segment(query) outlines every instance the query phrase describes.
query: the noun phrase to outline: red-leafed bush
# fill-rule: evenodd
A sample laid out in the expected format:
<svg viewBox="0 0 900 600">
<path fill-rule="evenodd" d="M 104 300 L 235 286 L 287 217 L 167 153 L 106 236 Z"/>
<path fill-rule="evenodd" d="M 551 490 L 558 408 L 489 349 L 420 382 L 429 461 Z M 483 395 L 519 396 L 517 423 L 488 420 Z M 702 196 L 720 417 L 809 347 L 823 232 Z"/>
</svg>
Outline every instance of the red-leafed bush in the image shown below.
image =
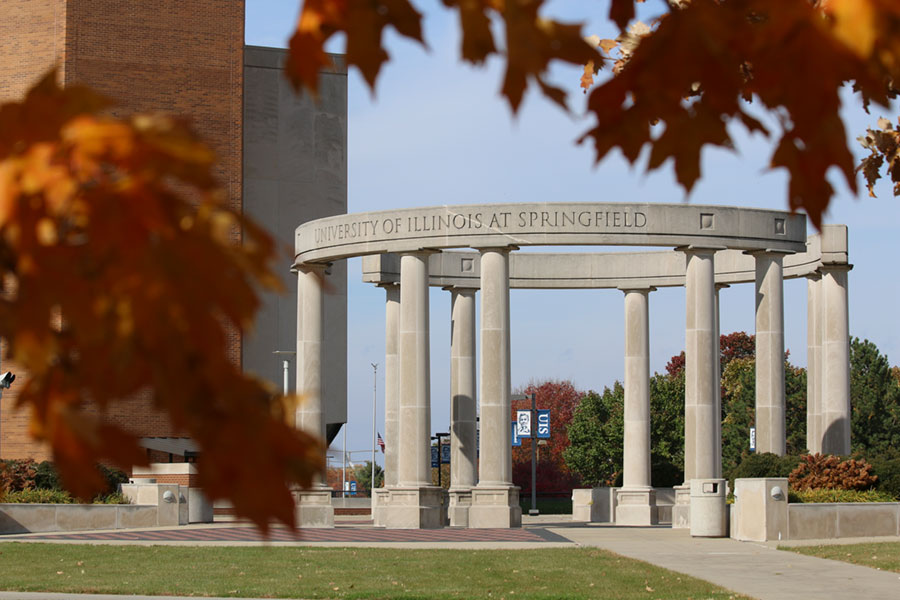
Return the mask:
<svg viewBox="0 0 900 600">
<path fill-rule="evenodd" d="M 26 459 L 22 460 L 14 460 L 0 461 L 0 494 L 7 492 L 16 492 L 35 488 L 35 476 L 36 474 L 35 463 L 33 459 Z"/>
<path fill-rule="evenodd" d="M 790 473 L 789 480 L 791 488 L 797 490 L 820 489 L 863 490 L 872 488 L 878 480 L 877 476 L 872 473 L 872 466 L 863 460 L 850 459 L 842 461 L 839 456 L 816 454 L 802 456 L 802 462 Z"/>
</svg>

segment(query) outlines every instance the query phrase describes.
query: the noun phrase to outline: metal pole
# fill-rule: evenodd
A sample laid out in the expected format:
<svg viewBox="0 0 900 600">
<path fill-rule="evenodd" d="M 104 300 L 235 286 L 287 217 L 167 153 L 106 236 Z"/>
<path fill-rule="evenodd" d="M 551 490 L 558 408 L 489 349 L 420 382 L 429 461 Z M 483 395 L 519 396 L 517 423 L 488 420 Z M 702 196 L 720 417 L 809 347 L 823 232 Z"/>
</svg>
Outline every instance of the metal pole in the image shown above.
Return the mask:
<svg viewBox="0 0 900 600">
<path fill-rule="evenodd" d="M 373 412 L 372 435 L 372 451 L 371 474 L 370 498 L 374 498 L 375 480 L 375 456 L 377 443 L 376 438 L 377 399 L 377 363 L 371 363 L 373 370 Z"/>
<path fill-rule="evenodd" d="M 537 515 L 538 511 L 536 505 L 536 450 L 537 446 L 536 429 L 537 425 L 536 400 L 536 393 L 531 393 L 531 399 L 532 403 L 531 410 L 531 455 L 531 509 L 529 512 L 530 515 Z"/>
<path fill-rule="evenodd" d="M 284 396 L 287 396 L 289 392 L 289 360 L 285 359 L 283 362 L 283 392 Z"/>
<path fill-rule="evenodd" d="M 342 464 L 342 498 L 346 498 L 346 482 L 347 452 L 346 448 L 347 428 L 346 422 L 343 426 L 343 448 L 342 455 L 343 459 Z"/>
</svg>

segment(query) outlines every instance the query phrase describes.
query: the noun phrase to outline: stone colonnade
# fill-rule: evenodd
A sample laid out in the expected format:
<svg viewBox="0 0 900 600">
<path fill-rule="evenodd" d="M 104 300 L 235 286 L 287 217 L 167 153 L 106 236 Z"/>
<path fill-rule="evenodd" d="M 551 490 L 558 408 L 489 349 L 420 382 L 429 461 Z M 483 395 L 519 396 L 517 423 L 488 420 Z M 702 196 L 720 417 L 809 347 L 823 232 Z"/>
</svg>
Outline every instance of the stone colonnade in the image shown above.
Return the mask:
<svg viewBox="0 0 900 600">
<path fill-rule="evenodd" d="M 386 482 L 375 504 L 375 524 L 398 528 L 428 528 L 446 525 L 477 527 L 517 527 L 521 521 L 517 491 L 511 479 L 509 287 L 619 288 L 624 294 L 625 344 L 625 471 L 616 519 L 622 524 L 647 525 L 656 521 L 655 499 L 650 474 L 649 333 L 649 300 L 654 287 L 684 285 L 686 297 L 685 480 L 721 477 L 721 413 L 719 351 L 719 289 L 735 283 L 756 282 L 757 426 L 758 451 L 784 453 L 785 439 L 783 278 L 809 277 L 810 374 L 809 449 L 837 452 L 849 447 L 849 381 L 847 299 L 846 228 L 804 241 L 796 215 L 715 207 L 666 207 L 666 211 L 690 213 L 681 233 L 642 238 L 644 244 L 669 244 L 676 239 L 690 242 L 676 245 L 678 252 L 606 255 L 562 255 L 511 253 L 518 245 L 546 243 L 545 232 L 511 234 L 494 230 L 435 245 L 444 251 L 425 251 L 417 240 L 408 251 L 392 237 L 341 250 L 319 249 L 317 243 L 338 230 L 350 235 L 352 223 L 315 229 L 317 221 L 298 227 L 298 263 L 301 310 L 314 312 L 316 289 L 303 267 L 327 256 L 342 258 L 357 253 L 374 254 L 375 269 L 364 266 L 364 279 L 386 288 L 385 402 Z M 442 286 L 451 293 L 451 485 L 448 497 L 430 481 L 429 285 Z M 298 323 L 298 362 L 313 368 L 322 353 L 306 323 L 315 320 L 315 315 Z M 646 206 L 639 211 L 630 207 L 632 228 L 652 221 L 657 207 Z M 440 222 L 478 229 L 471 217 L 458 212 Z M 450 209 L 442 206 L 431 221 L 409 219 L 409 227 L 427 228 Z M 678 526 L 678 505 L 685 506 L 687 487 L 679 488 L 672 520 Z M 298 389 L 315 389 L 313 376 L 301 376 L 298 367 Z M 476 405 L 480 407 L 480 460 L 476 460 Z M 481 333 L 475 330 L 476 291 L 480 290 Z M 479 253 L 446 251 L 459 245 L 480 248 Z M 715 244 L 705 244 L 708 233 L 694 230 L 715 229 Z M 298 424 L 315 421 L 315 404 Z M 402 227 L 402 220 L 387 221 L 394 232 Z M 480 334 L 481 352 L 476 362 L 475 337 Z M 365 227 L 377 231 L 379 219 L 372 218 Z M 673 218 L 659 220 L 672 229 Z M 520 212 L 521 220 L 534 213 Z M 507 242 L 478 244 L 482 240 Z"/>
</svg>

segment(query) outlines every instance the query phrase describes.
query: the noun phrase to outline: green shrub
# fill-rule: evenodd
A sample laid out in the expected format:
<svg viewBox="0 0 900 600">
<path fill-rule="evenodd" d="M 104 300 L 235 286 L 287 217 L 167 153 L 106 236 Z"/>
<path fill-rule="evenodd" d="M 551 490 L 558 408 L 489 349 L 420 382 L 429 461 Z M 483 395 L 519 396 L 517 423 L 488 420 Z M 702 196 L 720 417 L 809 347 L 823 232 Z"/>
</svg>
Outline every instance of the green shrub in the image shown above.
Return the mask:
<svg viewBox="0 0 900 600">
<path fill-rule="evenodd" d="M 730 490 L 734 490 L 735 478 L 788 477 L 793 470 L 802 462 L 802 457 L 797 455 L 778 456 L 772 453 L 753 453 L 745 455 L 737 466 L 724 476 L 729 479 Z"/>
<path fill-rule="evenodd" d="M 63 490 L 59 476 L 54 464 L 50 461 L 43 461 L 36 466 L 34 479 L 36 488 L 48 490 Z"/>
<path fill-rule="evenodd" d="M 652 463 L 651 470 L 651 480 L 654 487 L 674 487 L 682 484 L 684 480 L 684 476 L 683 471 L 680 467 L 665 459 L 661 458 Z"/>
<path fill-rule="evenodd" d="M 900 500 L 900 455 L 896 454 L 890 456 L 874 455 L 876 456 L 855 455 L 855 457 L 864 458 L 872 467 L 872 473 L 879 478 L 875 485 L 875 489 L 889 494 L 895 499 Z"/>
<path fill-rule="evenodd" d="M 8 503 L 18 503 L 59 504 L 71 504 L 76 502 L 68 492 L 55 490 L 37 489 L 30 489 L 26 490 L 7 492 L 3 498 L 3 502 Z"/>
<path fill-rule="evenodd" d="M 131 501 L 120 492 L 110 494 L 100 495 L 94 498 L 92 504 L 131 504 Z"/>
<path fill-rule="evenodd" d="M 866 490 L 862 491 L 856 490 L 832 489 L 818 488 L 820 489 L 789 490 L 788 495 L 789 502 L 794 503 L 854 503 L 877 502 L 891 502 L 895 499 L 889 494 L 878 490 Z"/>
<path fill-rule="evenodd" d="M 127 474 L 117 468 L 109 467 L 102 465 L 98 465 L 98 468 L 106 481 L 107 485 L 106 494 L 116 494 L 118 491 L 118 486 L 129 482 L 129 478 Z"/>
</svg>

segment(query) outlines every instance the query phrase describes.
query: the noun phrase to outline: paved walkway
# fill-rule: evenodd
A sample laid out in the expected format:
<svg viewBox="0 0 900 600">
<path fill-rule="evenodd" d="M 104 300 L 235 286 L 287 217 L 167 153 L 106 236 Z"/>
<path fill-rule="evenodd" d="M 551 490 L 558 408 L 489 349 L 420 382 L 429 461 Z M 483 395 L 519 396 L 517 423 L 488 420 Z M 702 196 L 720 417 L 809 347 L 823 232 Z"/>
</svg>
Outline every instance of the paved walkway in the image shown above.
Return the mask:
<svg viewBox="0 0 900 600">
<path fill-rule="evenodd" d="M 708 539 L 691 537 L 688 530 L 663 528 L 631 528 L 593 526 L 552 530 L 581 545 L 601 548 L 699 578 L 761 600 L 796 600 L 837 599 L 900 600 L 900 574 L 777 550 L 774 544 L 739 542 L 728 538 Z"/>
<path fill-rule="evenodd" d="M 667 527 L 629 528 L 559 521 L 559 517 L 524 518 L 526 527 L 516 530 L 466 530 L 446 529 L 434 531 L 376 529 L 366 522 L 344 523 L 332 530 L 301 530 L 298 540 L 290 530 L 276 528 L 266 541 L 252 527 L 233 523 L 165 529 L 59 534 L 33 534 L 25 536 L 3 536 L 2 541 L 122 544 L 259 545 L 361 546 L 413 548 L 535 548 L 584 546 L 601 548 L 699 578 L 760 600 L 799 600 L 864 598 L 868 600 L 900 600 L 900 574 L 777 550 L 774 543 L 764 544 L 740 542 L 729 539 L 692 538 L 687 530 L 673 530 Z M 34 600 L 38 599 L 119 600 L 120 596 L 0 592 L 0 600 Z M 900 538 L 877 538 L 857 541 L 900 541 Z M 138 600 L 146 597 L 131 596 Z"/>
</svg>

